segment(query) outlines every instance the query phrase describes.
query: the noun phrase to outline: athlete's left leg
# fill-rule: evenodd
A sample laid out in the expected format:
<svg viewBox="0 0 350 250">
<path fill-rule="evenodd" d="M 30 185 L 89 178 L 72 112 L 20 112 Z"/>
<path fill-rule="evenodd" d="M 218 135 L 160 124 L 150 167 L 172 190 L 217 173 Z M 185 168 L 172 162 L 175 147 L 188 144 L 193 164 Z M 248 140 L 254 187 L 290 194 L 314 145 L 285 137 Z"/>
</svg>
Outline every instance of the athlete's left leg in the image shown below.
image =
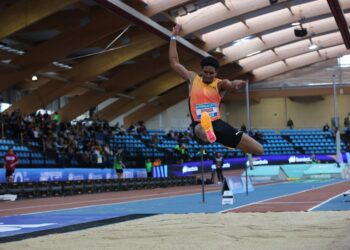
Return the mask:
<svg viewBox="0 0 350 250">
<path fill-rule="evenodd" d="M 263 154 L 263 148 L 261 144 L 254 139 L 248 135 L 243 133 L 242 131 L 238 131 L 237 129 L 233 127 L 229 124 L 221 120 L 213 121 L 213 126 L 217 139 L 217 141 L 227 147 L 232 148 L 236 148 L 241 150 L 245 153 L 259 155 Z"/>
<path fill-rule="evenodd" d="M 243 134 L 241 139 L 236 148 L 239 149 L 245 153 L 258 155 L 262 155 L 263 153 L 263 148 L 261 144 L 247 134 Z"/>
</svg>

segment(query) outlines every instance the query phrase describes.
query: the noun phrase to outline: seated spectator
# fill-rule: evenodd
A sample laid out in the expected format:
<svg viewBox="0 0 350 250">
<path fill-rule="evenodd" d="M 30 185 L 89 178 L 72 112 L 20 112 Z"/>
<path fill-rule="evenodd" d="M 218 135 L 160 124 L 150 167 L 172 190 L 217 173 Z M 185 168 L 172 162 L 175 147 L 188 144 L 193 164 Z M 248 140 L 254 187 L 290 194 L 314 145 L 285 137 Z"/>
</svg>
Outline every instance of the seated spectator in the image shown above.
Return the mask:
<svg viewBox="0 0 350 250">
<path fill-rule="evenodd" d="M 325 132 L 329 131 L 330 128 L 327 122 L 323 127 L 323 131 Z"/>
<path fill-rule="evenodd" d="M 130 134 L 134 132 L 135 132 L 135 126 L 134 125 L 130 125 L 127 130 L 127 133 Z"/>
<path fill-rule="evenodd" d="M 55 112 L 52 116 L 52 119 L 55 123 L 59 123 L 60 121 L 60 117 L 58 113 L 59 112 Z"/>
<path fill-rule="evenodd" d="M 348 116 L 344 118 L 344 133 L 349 136 L 350 136 L 350 121 Z"/>
<path fill-rule="evenodd" d="M 138 125 L 137 132 L 139 135 L 147 135 L 148 133 L 146 127 L 144 123 L 144 121 L 138 121 Z"/>
<path fill-rule="evenodd" d="M 93 150 L 93 155 L 94 163 L 101 164 L 103 163 L 103 158 L 101 152 L 101 148 L 99 146 L 95 146 Z"/>
<path fill-rule="evenodd" d="M 153 162 L 153 167 L 156 167 L 161 165 L 162 163 L 160 159 L 158 158 L 156 158 Z"/>
<path fill-rule="evenodd" d="M 174 131 L 173 130 L 169 130 L 169 131 L 166 135 L 167 138 L 172 139 L 174 138 Z"/>
<path fill-rule="evenodd" d="M 156 146 L 159 142 L 159 140 L 158 135 L 154 134 L 150 139 L 149 144 L 150 147 L 156 147 Z"/>
<path fill-rule="evenodd" d="M 294 123 L 292 119 L 290 117 L 287 122 L 287 127 L 290 127 L 288 128 L 293 129 L 294 127 Z"/>
<path fill-rule="evenodd" d="M 179 134 L 178 142 L 181 144 L 188 144 L 189 142 L 188 137 L 186 136 L 182 133 Z"/>
<path fill-rule="evenodd" d="M 111 150 L 109 145 L 107 144 L 105 144 L 103 148 L 103 156 L 105 157 L 105 161 L 107 166 L 111 165 L 111 164 L 113 157 L 113 151 Z"/>
<path fill-rule="evenodd" d="M 247 133 L 247 129 L 244 123 L 243 125 L 242 123 L 240 131 L 241 129 L 242 132 Z"/>
<path fill-rule="evenodd" d="M 187 161 L 189 154 L 188 156 L 187 145 L 183 143 L 184 144 L 177 144 L 175 147 L 175 151 L 180 157 L 180 163 L 184 163 L 182 162 Z"/>
</svg>

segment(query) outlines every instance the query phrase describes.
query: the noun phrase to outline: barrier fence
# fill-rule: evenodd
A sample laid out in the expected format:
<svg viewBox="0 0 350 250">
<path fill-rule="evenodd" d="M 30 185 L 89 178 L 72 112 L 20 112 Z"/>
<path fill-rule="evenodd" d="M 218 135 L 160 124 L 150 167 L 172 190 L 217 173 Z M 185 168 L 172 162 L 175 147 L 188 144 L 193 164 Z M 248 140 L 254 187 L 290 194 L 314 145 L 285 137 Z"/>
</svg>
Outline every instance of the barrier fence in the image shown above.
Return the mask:
<svg viewBox="0 0 350 250">
<path fill-rule="evenodd" d="M 51 181 L 29 182 L 22 182 L 10 184 L 0 183 L 0 195 L 9 194 L 14 194 L 18 196 L 18 199 L 30 198 L 62 196 L 108 192 L 125 191 L 129 190 L 144 189 L 163 188 L 177 186 L 194 185 L 196 184 L 196 180 L 195 176 L 188 176 L 186 177 L 151 178 L 114 179 L 81 180 L 71 181 Z"/>
</svg>

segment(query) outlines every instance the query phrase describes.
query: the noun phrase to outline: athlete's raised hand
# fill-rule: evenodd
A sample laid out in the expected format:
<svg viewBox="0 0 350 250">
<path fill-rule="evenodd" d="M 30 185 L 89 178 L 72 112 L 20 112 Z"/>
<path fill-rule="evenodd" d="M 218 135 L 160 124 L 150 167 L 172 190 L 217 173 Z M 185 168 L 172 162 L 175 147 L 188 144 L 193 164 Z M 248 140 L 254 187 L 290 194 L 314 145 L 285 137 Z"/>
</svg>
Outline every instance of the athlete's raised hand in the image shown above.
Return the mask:
<svg viewBox="0 0 350 250">
<path fill-rule="evenodd" d="M 176 36 L 180 34 L 181 29 L 181 25 L 177 24 L 173 27 L 172 31 L 172 35 L 175 35 Z"/>
</svg>

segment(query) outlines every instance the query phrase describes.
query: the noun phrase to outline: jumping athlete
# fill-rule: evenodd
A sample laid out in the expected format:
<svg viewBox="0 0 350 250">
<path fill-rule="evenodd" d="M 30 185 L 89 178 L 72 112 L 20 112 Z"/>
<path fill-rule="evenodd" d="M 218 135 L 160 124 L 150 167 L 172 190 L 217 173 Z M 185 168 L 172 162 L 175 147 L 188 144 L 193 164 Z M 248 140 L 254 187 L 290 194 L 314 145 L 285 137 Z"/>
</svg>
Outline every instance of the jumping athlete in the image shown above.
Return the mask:
<svg viewBox="0 0 350 250">
<path fill-rule="evenodd" d="M 220 119 L 220 103 L 227 90 L 237 90 L 245 85 L 245 81 L 241 80 L 236 80 L 232 81 L 225 79 L 223 80 L 216 78 L 219 67 L 219 63 L 214 57 L 207 57 L 202 60 L 201 65 L 201 70 L 199 75 L 192 71 L 187 70 L 179 61 L 176 44 L 176 40 L 181 28 L 181 25 L 176 25 L 172 31 L 169 50 L 169 56 L 170 64 L 174 71 L 184 79 L 189 82 L 189 104 L 192 121 L 192 126 L 195 138 L 204 143 L 210 143 L 217 142 L 227 147 L 239 149 L 246 153 L 251 153 L 260 156 L 263 152 L 263 148 L 261 144 L 246 134 L 236 129 Z"/>
</svg>

